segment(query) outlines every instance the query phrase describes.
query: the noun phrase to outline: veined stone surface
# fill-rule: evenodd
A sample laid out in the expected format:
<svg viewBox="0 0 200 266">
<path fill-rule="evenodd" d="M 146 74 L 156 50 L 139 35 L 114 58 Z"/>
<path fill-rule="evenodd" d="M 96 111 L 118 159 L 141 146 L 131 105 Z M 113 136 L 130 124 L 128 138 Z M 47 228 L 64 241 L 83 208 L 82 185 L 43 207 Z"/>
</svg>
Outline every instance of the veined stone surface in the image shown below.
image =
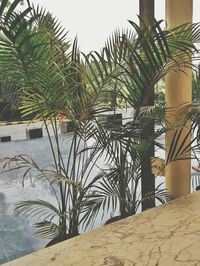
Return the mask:
<svg viewBox="0 0 200 266">
<path fill-rule="evenodd" d="M 200 192 L 195 192 L 177 200 L 115 223 L 108 225 L 89 233 L 72 239 L 42 250 L 3 265 L 6 266 L 69 266 L 92 266 L 96 265 L 101 266 L 154 266 L 159 265 L 174 266 L 187 266 L 200 265 Z"/>
</svg>

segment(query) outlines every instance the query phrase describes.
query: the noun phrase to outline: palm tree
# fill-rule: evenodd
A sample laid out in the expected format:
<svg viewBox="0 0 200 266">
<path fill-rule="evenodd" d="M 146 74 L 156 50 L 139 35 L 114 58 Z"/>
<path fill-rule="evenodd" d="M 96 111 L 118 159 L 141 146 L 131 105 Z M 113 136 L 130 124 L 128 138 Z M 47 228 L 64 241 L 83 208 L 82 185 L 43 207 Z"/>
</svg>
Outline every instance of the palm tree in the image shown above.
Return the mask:
<svg viewBox="0 0 200 266">
<path fill-rule="evenodd" d="M 100 54 L 95 52 L 88 55 L 80 54 L 76 39 L 72 45 L 66 40 L 67 36 L 56 19 L 42 9 L 29 7 L 20 12 L 12 12 L 20 1 L 16 0 L 5 10 L 8 0 L 4 0 L 0 7 L 0 30 L 4 33 L 0 37 L 0 66 L 6 66 L 12 75 L 19 78 L 20 90 L 20 110 L 24 116 L 30 115 L 43 121 L 47 131 L 52 154 L 53 167 L 41 169 L 29 156 L 19 155 L 7 159 L 6 166 L 13 168 L 21 167 L 25 169 L 24 179 L 31 170 L 38 171 L 38 177 L 50 184 L 56 199 L 56 203 L 52 204 L 43 200 L 35 200 L 22 202 L 17 205 L 17 213 L 36 217 L 42 221 L 37 223 L 38 229 L 37 234 L 61 241 L 69 237 L 78 235 L 82 226 L 87 226 L 98 214 L 101 208 L 105 213 L 110 207 L 114 210 L 119 209 L 121 218 L 135 214 L 142 200 L 138 195 L 140 176 L 141 155 L 145 153 L 147 147 L 155 144 L 157 137 L 164 132 L 163 127 L 146 141 L 141 134 L 142 130 L 153 120 L 160 121 L 161 113 L 160 107 L 157 117 L 154 108 L 146 110 L 140 107 L 148 92 L 167 72 L 189 64 L 190 55 L 198 50 L 191 42 L 192 36 L 197 42 L 199 37 L 199 28 L 195 25 L 185 25 L 166 31 L 161 29 L 160 22 L 154 21 L 151 27 L 144 27 L 141 31 L 137 25 L 131 22 L 135 32 L 116 32 L 107 43 Z M 101 104 L 101 96 L 112 90 L 134 108 L 135 112 L 131 122 L 127 123 L 123 126 L 106 129 L 97 121 L 97 116 L 107 109 Z M 60 113 L 74 122 L 75 131 L 69 142 L 70 153 L 67 158 L 62 155 L 58 130 L 59 125 L 57 118 Z M 100 174 L 91 178 L 91 171 L 101 155 L 109 165 L 108 169 L 101 169 Z M 164 191 L 153 191 L 153 197 L 157 196 L 163 202 Z M 49 121 L 54 133 L 54 138 L 50 137 L 48 125 Z M 88 141 L 91 137 L 93 141 L 92 147 L 88 147 Z M 169 161 L 176 158 L 172 155 Z"/>
<path fill-rule="evenodd" d="M 0 0 L 0 4 L 4 4 L 5 2 L 5 6 L 8 7 L 11 5 L 12 1 L 8 1 Z M 20 3 L 22 6 L 24 4 L 24 0 L 21 0 Z"/>
<path fill-rule="evenodd" d="M 118 80 L 118 95 L 122 96 L 135 110 L 132 120 L 119 129 L 114 128 L 108 138 L 110 140 L 105 143 L 106 137 L 102 138 L 102 147 L 107 151 L 108 165 L 108 169 L 103 169 L 100 175 L 103 179 L 98 185 L 95 184 L 96 193 L 91 199 L 90 205 L 94 205 L 88 209 L 88 216 L 95 218 L 98 214 L 101 208 L 110 208 L 117 210 L 121 218 L 131 215 L 136 213 L 142 201 L 146 198 L 157 197 L 162 203 L 164 194 L 156 189 L 141 198 L 137 195 L 140 189 L 141 171 L 141 161 L 150 148 L 156 144 L 160 148 L 160 144 L 156 141 L 158 137 L 168 130 L 176 128 L 181 129 L 180 133 L 176 129 L 168 157 L 166 160 L 166 165 L 175 160 L 190 159 L 185 156 L 190 147 L 186 145 L 186 141 L 189 137 L 195 126 L 191 128 L 181 144 L 180 137 L 185 126 L 185 120 L 181 117 L 182 123 L 177 120 L 177 125 L 166 126 L 163 119 L 166 115 L 167 110 L 164 109 L 162 105 L 157 107 L 157 115 L 155 115 L 155 107 L 142 107 L 147 95 L 160 80 L 170 71 L 175 71 L 183 66 L 193 67 L 190 62 L 191 54 L 198 54 L 198 50 L 192 42 L 199 43 L 199 30 L 198 25 L 192 25 L 188 24 L 173 28 L 169 30 L 163 30 L 161 26 L 162 21 L 155 21 L 151 26 L 146 26 L 141 30 L 134 22 L 130 22 L 137 34 L 135 38 L 132 38 L 133 34 L 129 34 L 130 38 L 124 32 L 115 34 L 110 39 L 101 54 L 96 55 L 99 60 L 95 60 L 99 78 L 101 78 L 105 72 L 114 80 Z M 144 129 L 147 129 L 151 124 L 155 122 L 161 126 L 153 135 L 144 136 Z M 195 139 L 191 141 L 194 143 Z"/>
<path fill-rule="evenodd" d="M 21 84 L 20 95 L 20 106 L 22 114 L 25 116 L 32 114 L 34 118 L 43 119 L 48 133 L 54 164 L 53 169 L 41 169 L 27 157 L 22 156 L 18 156 L 10 160 L 10 163 L 18 161 L 25 165 L 28 172 L 33 168 L 38 170 L 39 175 L 50 183 L 57 181 L 58 191 L 54 188 L 55 184 L 51 185 L 57 200 L 57 207 L 45 201 L 31 201 L 22 203 L 19 211 L 25 213 L 29 206 L 29 210 L 38 209 L 34 213 L 39 215 L 41 206 L 43 206 L 44 212 L 50 210 L 44 217 L 45 222 L 37 225 L 43 227 L 42 233 L 50 237 L 56 237 L 60 240 L 64 240 L 67 234 L 70 236 L 78 234 L 77 223 L 77 216 L 80 214 L 75 213 L 74 205 L 77 205 L 78 192 L 82 191 L 76 180 L 76 174 L 75 170 L 81 157 L 78 154 L 80 145 L 84 145 L 78 137 L 78 131 L 74 136 L 71 142 L 70 154 L 67 165 L 64 165 L 63 157 L 60 152 L 60 145 L 58 137 L 58 127 L 57 116 L 61 113 L 66 113 L 75 120 L 80 128 L 78 113 L 73 112 L 73 102 L 68 95 L 74 94 L 72 99 L 80 102 L 84 96 L 78 99 L 78 89 L 81 88 L 81 77 L 77 66 L 78 62 L 78 53 L 75 41 L 73 52 L 69 51 L 69 44 L 65 41 L 65 37 L 59 24 L 52 17 L 41 10 L 32 10 L 28 8 L 23 12 L 18 13 L 10 12 L 19 1 L 15 1 L 3 14 L 10 15 L 6 18 L 2 15 L 1 24 L 1 29 L 3 33 L 1 40 L 2 56 L 1 64 L 6 65 L 10 71 L 18 69 Z M 47 124 L 49 120 L 54 132 L 55 142 L 50 136 Z M 71 196 L 73 201 L 71 206 L 66 206 L 67 201 Z M 73 157 L 75 163 L 71 169 L 70 163 Z M 68 218 L 70 226 L 68 232 L 66 226 Z M 45 228 L 51 229 L 48 235 L 46 233 Z M 13 65 L 9 63 L 8 58 L 12 59 Z M 30 20 L 27 18 L 27 14 L 32 16 Z M 79 175 L 84 175 L 79 168 Z M 51 218 L 46 222 L 47 217 Z M 74 86 L 78 87 L 72 90 Z M 42 232 L 39 229 L 38 234 Z"/>
<path fill-rule="evenodd" d="M 198 67 L 196 71 L 195 70 L 193 74 L 192 85 L 192 98 L 193 102 L 199 102 L 200 98 L 200 65 L 198 65 Z"/>
<path fill-rule="evenodd" d="M 18 84 L 18 80 L 14 79 L 10 76 L 6 68 L 1 68 L 0 71 L 0 116 L 0 120 L 7 120 L 7 121 L 11 119 L 20 119 L 20 113 L 17 107 L 19 99 L 18 96 L 19 87 Z"/>
<path fill-rule="evenodd" d="M 75 40 L 72 47 L 66 39 L 66 35 L 56 19 L 41 9 L 37 9 L 29 7 L 20 12 L 11 12 L 20 1 L 16 0 L 12 4 L 7 10 L 3 4 L 1 5 L 2 15 L 0 21 L 0 28 L 3 33 L 0 37 L 1 65 L 7 68 L 12 75 L 19 78 L 20 90 L 20 98 L 19 107 L 24 118 L 31 115 L 33 119 L 41 119 L 44 123 L 47 132 L 52 154 L 53 166 L 49 168 L 45 168 L 41 169 L 28 155 L 18 155 L 12 158 L 6 158 L 8 168 L 23 167 L 25 172 L 23 179 L 32 171 L 37 171 L 39 178 L 49 183 L 55 196 L 56 203 L 52 204 L 43 200 L 36 200 L 21 202 L 16 209 L 16 213 L 36 217 L 43 220 L 35 225 L 39 228 L 36 233 L 41 236 L 52 238 L 56 241 L 61 241 L 67 238 L 78 235 L 80 224 L 84 219 L 79 218 L 83 210 L 87 193 L 89 193 L 91 185 L 95 180 L 90 180 L 89 175 L 98 157 L 95 151 L 97 158 L 93 161 L 93 151 L 81 153 L 81 151 L 86 149 L 87 142 L 90 137 L 90 129 L 93 125 L 91 120 L 100 112 L 104 110 L 100 105 L 99 97 L 102 87 L 94 73 L 92 79 L 90 78 L 93 70 L 87 62 L 82 60 L 77 45 L 77 40 Z M 61 113 L 73 122 L 75 131 L 71 138 L 67 143 L 70 151 L 67 158 L 61 153 L 61 142 L 58 131 L 59 123 L 57 118 Z M 54 133 L 54 138 L 51 138 L 48 124 L 50 123 Z"/>
</svg>

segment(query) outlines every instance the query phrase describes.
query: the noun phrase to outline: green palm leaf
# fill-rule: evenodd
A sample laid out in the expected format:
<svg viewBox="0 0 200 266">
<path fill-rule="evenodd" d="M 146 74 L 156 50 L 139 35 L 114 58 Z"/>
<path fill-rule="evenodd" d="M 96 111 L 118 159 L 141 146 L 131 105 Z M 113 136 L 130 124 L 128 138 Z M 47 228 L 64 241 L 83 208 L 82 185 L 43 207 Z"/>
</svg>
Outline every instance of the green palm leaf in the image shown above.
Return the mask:
<svg viewBox="0 0 200 266">
<path fill-rule="evenodd" d="M 35 235 L 43 238 L 54 239 L 58 237 L 59 235 L 59 225 L 56 224 L 52 222 L 48 221 L 45 221 L 41 222 L 37 223 L 36 222 L 35 227 L 38 228 L 36 232 L 34 232 Z"/>
<path fill-rule="evenodd" d="M 22 201 L 16 204 L 16 206 L 15 211 L 17 215 L 25 215 L 30 218 L 36 217 L 34 218 L 41 219 L 41 218 L 44 220 L 48 219 L 51 220 L 56 217 L 59 218 L 60 216 L 60 211 L 54 205 L 49 202 L 42 200 L 30 200 L 26 201 Z"/>
</svg>

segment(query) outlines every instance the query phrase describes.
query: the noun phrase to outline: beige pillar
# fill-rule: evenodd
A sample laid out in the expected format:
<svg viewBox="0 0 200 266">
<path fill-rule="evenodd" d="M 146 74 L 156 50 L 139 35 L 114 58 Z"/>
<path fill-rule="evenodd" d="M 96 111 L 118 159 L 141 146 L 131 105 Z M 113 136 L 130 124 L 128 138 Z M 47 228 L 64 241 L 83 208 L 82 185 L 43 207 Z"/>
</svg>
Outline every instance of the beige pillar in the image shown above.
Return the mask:
<svg viewBox="0 0 200 266">
<path fill-rule="evenodd" d="M 187 73 L 177 72 L 173 72 L 167 75 L 166 80 L 166 101 L 167 107 L 174 107 L 178 108 L 182 104 L 187 103 L 191 103 L 192 99 L 192 71 L 189 69 L 183 69 Z M 166 170 L 166 185 L 169 192 L 175 197 L 177 197 L 188 194 L 190 191 L 191 164 L 191 163 L 188 159 L 183 161 L 177 161 L 169 164 Z M 166 14 L 167 28 L 175 26 L 189 22 L 192 22 L 192 18 L 193 0 L 166 0 Z M 172 139 L 173 133 L 166 133 L 166 148 L 168 149 Z M 186 128 L 183 135 L 187 133 L 187 129 Z M 172 123 L 174 118 L 170 118 Z"/>
</svg>

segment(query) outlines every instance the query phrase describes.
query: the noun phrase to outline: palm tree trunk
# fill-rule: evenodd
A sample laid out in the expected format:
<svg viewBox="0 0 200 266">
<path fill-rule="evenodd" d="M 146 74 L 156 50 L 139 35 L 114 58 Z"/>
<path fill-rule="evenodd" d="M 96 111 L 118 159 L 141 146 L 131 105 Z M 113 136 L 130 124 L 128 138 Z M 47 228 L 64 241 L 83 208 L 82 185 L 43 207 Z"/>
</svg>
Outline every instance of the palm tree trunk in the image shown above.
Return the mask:
<svg viewBox="0 0 200 266">
<path fill-rule="evenodd" d="M 151 145 L 146 152 L 142 155 L 141 162 L 141 190 L 142 198 L 146 198 L 145 197 L 147 193 L 155 191 L 155 178 L 153 174 L 151 172 L 151 159 L 154 155 L 154 147 L 155 146 Z M 147 25 L 151 23 L 151 17 L 154 17 L 154 0 L 140 0 L 140 16 L 142 20 L 140 22 L 140 27 L 144 26 L 143 25 L 143 21 Z M 144 100 L 142 104 L 144 106 L 153 106 L 154 104 L 154 90 L 152 89 L 153 90 L 149 91 Z M 154 124 L 152 123 L 145 128 L 144 129 L 142 136 L 144 140 L 147 139 L 154 134 Z M 147 201 L 142 202 L 142 210 L 147 210 L 145 209 L 151 208 L 155 206 L 155 200 L 156 199 L 152 198 Z"/>
</svg>

